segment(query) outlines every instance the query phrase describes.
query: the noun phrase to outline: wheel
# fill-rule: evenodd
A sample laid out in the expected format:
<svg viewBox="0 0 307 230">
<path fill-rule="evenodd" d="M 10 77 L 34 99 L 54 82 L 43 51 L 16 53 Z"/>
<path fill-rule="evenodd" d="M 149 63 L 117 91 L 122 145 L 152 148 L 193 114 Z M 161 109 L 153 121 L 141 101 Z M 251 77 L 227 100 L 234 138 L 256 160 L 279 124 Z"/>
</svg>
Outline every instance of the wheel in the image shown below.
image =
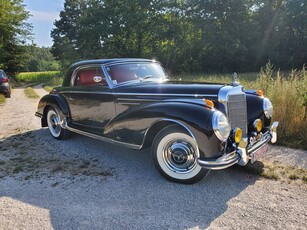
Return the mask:
<svg viewBox="0 0 307 230">
<path fill-rule="evenodd" d="M 60 113 L 60 109 L 57 107 L 51 107 L 48 109 L 47 116 L 47 120 L 48 128 L 52 136 L 57 139 L 60 140 L 64 139 L 68 137 L 69 131 L 62 128 L 60 124 L 61 118 Z"/>
<path fill-rule="evenodd" d="M 11 97 L 11 93 L 9 92 L 7 92 L 5 96 L 7 97 L 5 98 L 10 98 Z"/>
<path fill-rule="evenodd" d="M 190 184 L 198 182 L 208 174 L 209 170 L 203 168 L 198 165 L 197 160 L 200 156 L 199 150 L 196 142 L 184 129 L 177 125 L 170 125 L 159 132 L 155 138 L 153 142 L 152 149 L 152 157 L 154 164 L 156 168 L 163 177 L 171 181 L 179 183 Z"/>
</svg>

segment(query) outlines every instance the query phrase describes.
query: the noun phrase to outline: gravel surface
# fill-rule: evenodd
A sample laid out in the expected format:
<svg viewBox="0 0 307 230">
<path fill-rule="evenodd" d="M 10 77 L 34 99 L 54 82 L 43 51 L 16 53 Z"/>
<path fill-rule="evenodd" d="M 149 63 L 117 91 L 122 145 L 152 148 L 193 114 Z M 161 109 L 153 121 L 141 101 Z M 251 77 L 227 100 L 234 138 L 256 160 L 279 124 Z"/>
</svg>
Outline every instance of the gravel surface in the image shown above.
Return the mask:
<svg viewBox="0 0 307 230">
<path fill-rule="evenodd" d="M 39 119 L 34 116 L 38 100 L 25 98 L 23 89 L 14 89 L 12 96 L 0 109 L 2 117 L 0 124 L 0 229 L 307 229 L 307 185 L 300 183 L 283 183 L 251 175 L 235 167 L 220 171 L 213 171 L 202 181 L 193 185 L 182 185 L 168 182 L 161 177 L 155 169 L 151 161 L 149 149 L 139 151 L 123 148 L 78 135 L 73 135 L 67 141 L 58 141 L 52 138 L 47 129 L 41 129 Z M 294 150 L 275 146 L 265 159 L 281 163 L 298 164 L 302 167 L 306 167 L 306 151 Z M 35 88 L 41 97 L 45 92 Z"/>
</svg>

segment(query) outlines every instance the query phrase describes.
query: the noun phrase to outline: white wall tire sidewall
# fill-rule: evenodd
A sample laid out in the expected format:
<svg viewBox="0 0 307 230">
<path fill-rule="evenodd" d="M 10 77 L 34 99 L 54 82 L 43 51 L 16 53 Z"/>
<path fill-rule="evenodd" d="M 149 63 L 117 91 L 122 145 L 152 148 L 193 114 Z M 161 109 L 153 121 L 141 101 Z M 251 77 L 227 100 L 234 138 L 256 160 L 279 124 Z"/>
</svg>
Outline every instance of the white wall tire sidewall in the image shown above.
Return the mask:
<svg viewBox="0 0 307 230">
<path fill-rule="evenodd" d="M 50 109 L 47 114 L 47 120 L 48 128 L 50 132 L 53 137 L 58 138 L 61 134 L 61 127 L 60 130 L 57 134 L 54 130 L 51 123 L 50 124 L 51 118 L 51 117 L 55 115 L 59 118 L 59 116 L 55 110 L 54 109 Z"/>
<path fill-rule="evenodd" d="M 195 159 L 196 161 L 199 157 L 199 152 L 198 147 L 195 140 L 187 134 L 181 133 L 175 132 L 177 133 L 171 133 L 163 137 L 159 143 L 158 144 L 156 154 L 157 161 L 161 169 L 169 176 L 175 179 L 182 180 L 187 180 L 191 179 L 196 176 L 200 173 L 202 168 L 196 163 L 195 167 L 190 171 L 186 173 L 178 173 L 171 170 L 167 165 L 164 159 L 163 158 L 163 149 L 166 144 L 173 140 L 179 139 L 183 139 L 189 142 L 193 147 L 196 151 L 196 155 Z"/>
</svg>

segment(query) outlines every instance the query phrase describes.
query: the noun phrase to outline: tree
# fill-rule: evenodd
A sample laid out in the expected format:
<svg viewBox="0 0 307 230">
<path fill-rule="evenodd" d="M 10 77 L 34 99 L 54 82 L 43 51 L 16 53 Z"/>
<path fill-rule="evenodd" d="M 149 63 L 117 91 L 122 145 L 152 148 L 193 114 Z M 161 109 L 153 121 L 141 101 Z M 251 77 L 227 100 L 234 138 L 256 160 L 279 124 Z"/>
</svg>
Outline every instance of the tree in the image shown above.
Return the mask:
<svg viewBox="0 0 307 230">
<path fill-rule="evenodd" d="M 55 22 L 56 27 L 51 34 L 54 41 L 52 52 L 55 56 L 65 67 L 75 61 L 84 59 L 122 57 L 132 57 L 155 58 L 161 61 L 170 72 L 210 72 L 257 71 L 270 59 L 276 66 L 285 69 L 299 67 L 307 62 L 306 57 L 307 5 L 304 0 L 148 0 L 65 0 L 64 9 L 60 14 L 60 19 Z"/>
<path fill-rule="evenodd" d="M 9 75 L 13 75 L 21 70 L 25 63 L 26 57 L 25 49 L 21 46 L 25 41 L 31 34 L 31 25 L 25 21 L 30 17 L 30 13 L 25 10 L 23 3 L 22 5 L 22 0 L 1 0 L 0 3 L 0 67 L 4 69 Z"/>
<path fill-rule="evenodd" d="M 52 50 L 48 47 L 37 47 L 36 44 L 31 44 L 33 45 L 28 45 L 24 47 L 25 51 L 28 55 L 26 63 L 22 70 L 23 71 L 37 72 L 42 71 L 50 71 L 59 70 L 60 68 L 59 64 L 58 63 L 54 58 L 50 51 Z"/>
</svg>

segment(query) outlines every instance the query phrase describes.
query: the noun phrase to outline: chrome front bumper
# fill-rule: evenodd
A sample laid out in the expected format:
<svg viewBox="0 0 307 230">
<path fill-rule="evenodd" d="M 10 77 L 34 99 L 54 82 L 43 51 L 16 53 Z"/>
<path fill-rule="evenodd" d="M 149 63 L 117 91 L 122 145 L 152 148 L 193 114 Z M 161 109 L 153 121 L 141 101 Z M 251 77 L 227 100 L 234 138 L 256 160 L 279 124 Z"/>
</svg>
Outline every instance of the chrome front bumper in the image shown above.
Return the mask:
<svg viewBox="0 0 307 230">
<path fill-rule="evenodd" d="M 247 164 L 250 159 L 250 154 L 254 152 L 264 145 L 268 143 L 268 142 L 275 143 L 277 140 L 277 132 L 278 122 L 273 122 L 269 131 L 265 133 L 259 141 L 252 146 L 248 147 L 247 146 L 247 138 L 243 138 L 240 143 L 238 147 L 235 151 L 228 153 L 216 159 L 210 159 L 206 160 L 202 159 L 198 159 L 198 164 L 202 167 L 208 169 L 215 170 L 224 169 L 231 166 L 235 164 L 243 165 Z"/>
</svg>

